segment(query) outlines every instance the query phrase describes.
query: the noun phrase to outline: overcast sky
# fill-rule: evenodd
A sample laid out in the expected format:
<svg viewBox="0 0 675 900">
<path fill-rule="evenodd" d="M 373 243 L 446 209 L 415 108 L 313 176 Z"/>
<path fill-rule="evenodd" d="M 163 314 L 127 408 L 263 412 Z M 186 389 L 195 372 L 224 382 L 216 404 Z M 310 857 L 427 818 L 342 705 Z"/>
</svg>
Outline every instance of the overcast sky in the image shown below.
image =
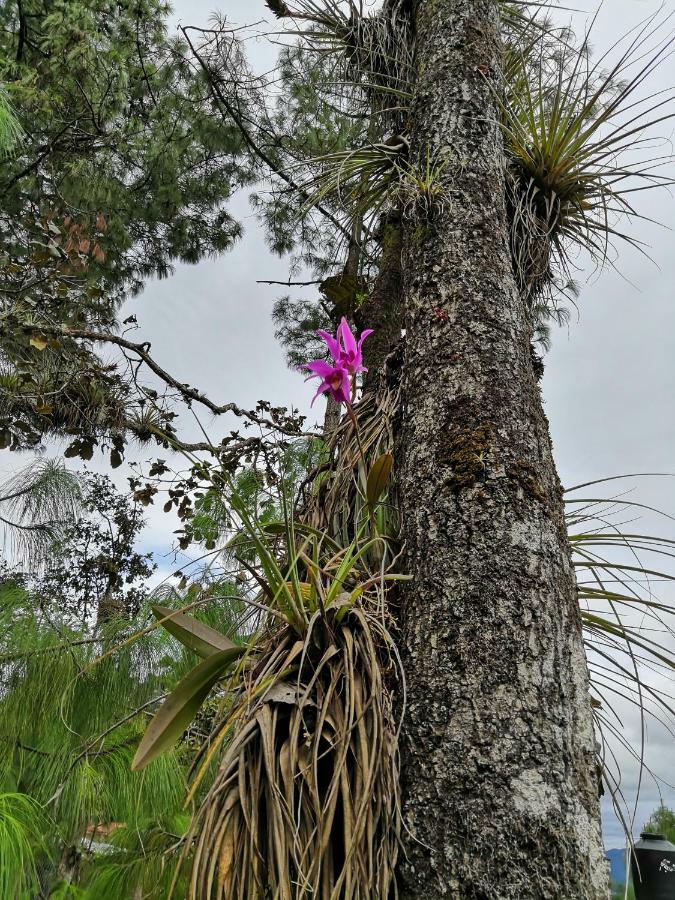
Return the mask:
<svg viewBox="0 0 675 900">
<path fill-rule="evenodd" d="M 582 285 L 578 321 L 575 315 L 568 329 L 555 331 L 553 349 L 547 358 L 543 389 L 560 475 L 565 486 L 623 472 L 675 472 L 675 423 L 673 413 L 675 386 L 675 302 L 675 247 L 673 231 L 638 221 L 631 232 L 648 245 L 653 264 L 632 249 L 621 247 L 620 272 L 578 273 Z M 246 235 L 231 253 L 191 268 L 179 266 L 169 280 L 149 284 L 143 294 L 128 304 L 141 323 L 143 336 L 152 341 L 153 356 L 180 378 L 198 386 L 220 402 L 234 401 L 247 408 L 263 397 L 279 405 L 294 405 L 309 413 L 310 391 L 299 375 L 288 370 L 273 334 L 269 311 L 280 290 L 255 283 L 259 279 L 288 279 L 288 261 L 275 258 L 267 251 L 261 231 L 242 196 L 231 207 L 243 221 Z M 603 48 L 658 7 L 652 0 L 608 0 L 595 28 L 595 45 Z M 675 479 L 643 479 L 631 497 L 675 513 Z M 661 776 L 675 778 L 675 744 L 666 734 L 648 731 L 649 760 Z M 663 191 L 635 199 L 640 211 L 668 226 L 675 225 L 673 198 Z M 230 0 L 219 7 L 233 24 L 244 24 L 266 18 L 262 0 Z M 165 555 L 176 521 L 151 508 L 147 540 L 154 550 Z M 175 18 L 184 24 L 205 25 L 216 0 L 174 0 Z M 638 829 L 658 802 L 657 789 L 649 780 L 643 786 L 636 822 Z M 275 56 L 275 47 L 263 42 L 250 44 L 250 53 L 258 69 L 268 68 Z M 607 847 L 622 846 L 621 830 L 604 803 L 604 822 Z M 668 60 L 651 82 L 654 90 L 675 86 L 675 62 Z M 634 793 L 638 767 L 625 764 L 625 788 L 628 798 Z M 658 527 L 675 538 L 672 523 L 640 522 L 640 530 Z M 636 718 L 628 709 L 625 719 L 635 738 L 640 730 Z M 166 573 L 176 566 L 166 557 L 161 566 Z M 666 800 L 675 806 L 675 792 L 666 791 Z M 667 7 L 675 9 L 675 0 L 668 0 Z"/>
</svg>

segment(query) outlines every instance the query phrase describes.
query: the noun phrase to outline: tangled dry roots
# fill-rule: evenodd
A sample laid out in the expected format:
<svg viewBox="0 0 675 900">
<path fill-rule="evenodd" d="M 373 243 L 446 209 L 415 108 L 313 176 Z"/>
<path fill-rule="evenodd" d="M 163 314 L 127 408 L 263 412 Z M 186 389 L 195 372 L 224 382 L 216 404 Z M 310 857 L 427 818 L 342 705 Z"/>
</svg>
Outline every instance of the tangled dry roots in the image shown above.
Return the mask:
<svg viewBox="0 0 675 900">
<path fill-rule="evenodd" d="M 249 900 L 253 898 L 339 900 L 384 900 L 395 895 L 394 872 L 398 846 L 398 764 L 396 730 L 387 680 L 393 669 L 386 656 L 382 622 L 361 608 L 351 606 L 344 616 L 334 609 L 316 616 L 304 641 L 289 629 L 272 636 L 241 702 L 242 714 L 238 716 L 213 784 L 194 822 L 194 855 L 189 897 L 195 900 Z"/>
<path fill-rule="evenodd" d="M 322 480 L 315 477 L 310 483 L 313 492 L 300 498 L 299 511 L 303 522 L 347 541 L 351 538 L 350 531 L 357 518 L 354 507 L 357 490 L 357 478 L 363 479 L 366 469 L 380 454 L 393 451 L 395 423 L 400 410 L 400 387 L 382 389 L 377 393 L 365 393 L 353 409 L 358 423 L 359 435 L 355 432 L 352 421 L 346 415 L 330 435 L 327 441 L 327 451 L 331 460 L 329 476 Z"/>
</svg>

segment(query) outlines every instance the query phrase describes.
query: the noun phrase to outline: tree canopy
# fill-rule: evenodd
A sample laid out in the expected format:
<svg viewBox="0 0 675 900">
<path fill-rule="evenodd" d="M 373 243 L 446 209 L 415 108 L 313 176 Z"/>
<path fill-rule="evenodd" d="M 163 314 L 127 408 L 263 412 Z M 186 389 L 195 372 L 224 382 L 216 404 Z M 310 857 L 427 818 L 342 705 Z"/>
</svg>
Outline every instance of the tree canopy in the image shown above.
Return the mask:
<svg viewBox="0 0 675 900">
<path fill-rule="evenodd" d="M 0 168 L 0 258 L 3 446 L 18 448 L 39 442 L 43 433 L 84 432 L 87 442 L 112 429 L 120 443 L 126 429 L 129 396 L 123 380 L 87 345 L 79 347 L 63 332 L 70 328 L 115 330 L 120 303 L 152 277 L 166 277 L 176 261 L 192 263 L 228 249 L 242 231 L 226 208 L 231 193 L 251 176 L 238 129 L 215 109 L 209 88 L 186 55 L 186 44 L 167 32 L 168 5 L 161 2 L 62 2 L 18 0 L 0 10 L 0 81 L 3 85 L 3 109 L 13 109 L 21 135 Z"/>
</svg>

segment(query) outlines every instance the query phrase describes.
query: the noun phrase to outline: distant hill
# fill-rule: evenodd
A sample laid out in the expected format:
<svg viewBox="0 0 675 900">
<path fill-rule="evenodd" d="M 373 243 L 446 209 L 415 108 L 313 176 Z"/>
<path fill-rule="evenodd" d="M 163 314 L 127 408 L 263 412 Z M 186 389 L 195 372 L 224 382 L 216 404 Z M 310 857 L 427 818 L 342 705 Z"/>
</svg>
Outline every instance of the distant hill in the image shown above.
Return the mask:
<svg viewBox="0 0 675 900">
<path fill-rule="evenodd" d="M 612 849 L 607 851 L 606 855 L 610 861 L 611 875 L 611 879 L 612 883 L 623 884 L 626 880 L 626 868 L 625 864 L 626 852 L 622 847 L 621 849 Z"/>
</svg>

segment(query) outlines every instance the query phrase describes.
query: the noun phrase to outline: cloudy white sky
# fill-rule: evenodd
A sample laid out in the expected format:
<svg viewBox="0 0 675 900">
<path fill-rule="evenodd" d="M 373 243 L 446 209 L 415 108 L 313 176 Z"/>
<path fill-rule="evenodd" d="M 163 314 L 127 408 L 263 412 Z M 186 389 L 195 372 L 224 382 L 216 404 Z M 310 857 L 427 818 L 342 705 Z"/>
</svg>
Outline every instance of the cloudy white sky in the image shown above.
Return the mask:
<svg viewBox="0 0 675 900">
<path fill-rule="evenodd" d="M 543 389 L 561 478 L 565 486 L 623 472 L 675 472 L 675 344 L 675 286 L 674 198 L 664 191 L 635 199 L 640 211 L 669 227 L 662 228 L 642 222 L 632 224 L 633 234 L 648 245 L 654 263 L 629 248 L 621 248 L 620 272 L 579 273 L 582 291 L 578 318 L 554 334 L 554 346 L 546 361 Z M 288 261 L 274 258 L 266 248 L 259 224 L 250 214 L 245 197 L 239 197 L 232 207 L 245 226 L 245 236 L 234 250 L 220 259 L 201 263 L 196 267 L 178 267 L 170 279 L 149 284 L 143 294 L 128 304 L 140 321 L 143 336 L 152 341 L 153 356 L 182 380 L 195 384 L 221 402 L 232 400 L 247 408 L 262 398 L 309 412 L 310 393 L 301 377 L 285 368 L 282 352 L 274 338 L 270 312 L 279 289 L 255 283 L 259 279 L 288 279 Z M 174 0 L 175 19 L 183 24 L 204 25 L 216 7 L 234 24 L 245 24 L 266 18 L 262 0 L 206 0 Z M 604 48 L 660 5 L 652 0 L 607 0 L 596 23 L 594 45 Z M 641 479 L 630 497 L 675 513 L 675 479 Z M 648 734 L 648 759 L 661 777 L 675 779 L 675 741 L 652 728 Z M 151 508 L 147 544 L 165 555 L 176 521 Z M 660 798 L 654 784 L 644 782 L 635 823 L 638 830 Z M 250 55 L 259 69 L 267 68 L 274 59 L 275 48 L 263 41 L 250 44 Z M 603 811 L 606 846 L 622 846 L 621 830 L 605 802 Z M 651 82 L 654 90 L 675 86 L 675 61 L 667 60 Z M 626 796 L 633 798 L 638 771 L 623 755 Z M 675 538 L 673 524 L 649 519 L 640 522 L 639 531 L 655 527 Z M 635 738 L 640 726 L 631 710 L 625 710 L 626 721 Z M 675 792 L 665 788 L 664 798 L 675 807 Z M 169 557 L 161 565 L 166 573 L 176 567 Z M 578 0 L 573 6 L 592 9 L 588 0 Z M 666 8 L 675 10 L 675 0 L 667 0 Z M 664 131 L 670 138 L 672 126 L 667 123 Z M 582 26 L 587 16 L 575 17 Z"/>
</svg>

